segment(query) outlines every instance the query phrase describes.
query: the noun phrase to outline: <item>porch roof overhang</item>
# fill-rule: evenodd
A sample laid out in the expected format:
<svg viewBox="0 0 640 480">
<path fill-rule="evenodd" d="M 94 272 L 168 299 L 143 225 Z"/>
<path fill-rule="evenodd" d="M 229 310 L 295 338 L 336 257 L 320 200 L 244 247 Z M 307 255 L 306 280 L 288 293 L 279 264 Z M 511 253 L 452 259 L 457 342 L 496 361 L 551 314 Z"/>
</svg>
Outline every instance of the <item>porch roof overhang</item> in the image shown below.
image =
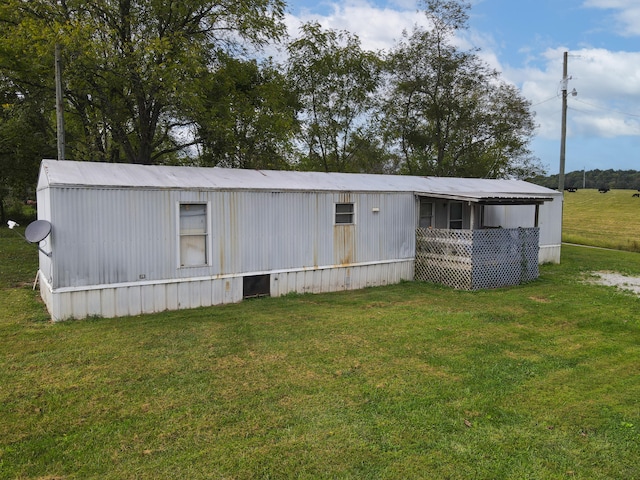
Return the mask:
<svg viewBox="0 0 640 480">
<path fill-rule="evenodd" d="M 441 199 L 455 201 L 460 201 L 485 205 L 539 205 L 545 202 L 554 200 L 552 196 L 528 193 L 506 193 L 494 192 L 490 193 L 482 192 L 415 192 L 416 196 L 421 196 Z"/>
</svg>

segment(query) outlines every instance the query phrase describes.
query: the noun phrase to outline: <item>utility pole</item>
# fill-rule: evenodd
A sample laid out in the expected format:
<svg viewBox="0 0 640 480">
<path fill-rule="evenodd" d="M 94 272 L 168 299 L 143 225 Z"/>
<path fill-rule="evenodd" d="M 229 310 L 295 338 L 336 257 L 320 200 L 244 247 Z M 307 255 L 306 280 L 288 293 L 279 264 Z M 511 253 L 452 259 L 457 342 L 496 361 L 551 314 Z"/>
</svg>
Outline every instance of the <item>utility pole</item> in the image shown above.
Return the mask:
<svg viewBox="0 0 640 480">
<path fill-rule="evenodd" d="M 56 43 L 55 48 L 55 75 L 56 97 L 56 109 L 57 131 L 57 140 L 58 160 L 65 160 L 65 137 L 64 114 L 63 94 L 62 85 L 62 71 L 61 48 L 59 43 Z"/>
<path fill-rule="evenodd" d="M 568 52 L 564 52 L 563 65 L 562 94 L 562 113 L 561 136 L 560 163 L 558 191 L 562 192 L 564 191 L 565 161 L 566 137 L 567 102 L 568 76 L 567 78 L 568 66 L 567 67 L 568 59 Z"/>
</svg>

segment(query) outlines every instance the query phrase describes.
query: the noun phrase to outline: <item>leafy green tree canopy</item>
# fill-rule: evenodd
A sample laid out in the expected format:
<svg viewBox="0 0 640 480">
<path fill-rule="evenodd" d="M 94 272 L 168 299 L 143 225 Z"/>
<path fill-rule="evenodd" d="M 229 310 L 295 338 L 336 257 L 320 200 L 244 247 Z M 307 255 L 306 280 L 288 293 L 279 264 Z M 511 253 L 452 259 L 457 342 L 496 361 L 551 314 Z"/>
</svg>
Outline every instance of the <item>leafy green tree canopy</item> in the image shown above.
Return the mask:
<svg viewBox="0 0 640 480">
<path fill-rule="evenodd" d="M 387 142 L 397 157 L 402 172 L 413 174 L 448 176 L 493 177 L 527 177 L 542 170 L 529 149 L 535 126 L 528 104 L 515 87 L 500 79 L 500 75 L 482 62 L 475 51 L 461 51 L 452 43 L 455 32 L 466 28 L 468 4 L 451 0 L 426 0 L 426 13 L 431 22 L 430 29 L 417 28 L 410 34 L 406 33 L 392 52 L 388 55 L 386 65 L 387 92 L 383 97 L 381 108 L 382 128 Z"/>
<path fill-rule="evenodd" d="M 0 67 L 3 73 L 24 90 L 23 95 L 34 89 L 53 89 L 53 51 L 56 43 L 61 45 L 64 57 L 69 152 L 78 159 L 154 164 L 198 141 L 182 134 L 192 121 L 184 116 L 182 97 L 195 80 L 212 71 L 221 52 L 240 52 L 251 46 L 259 47 L 272 40 L 280 39 L 286 32 L 283 23 L 284 0 L 184 0 L 180 1 L 142 0 L 5 0 L 0 10 Z"/>
<path fill-rule="evenodd" d="M 237 168 L 288 169 L 292 161 L 292 137 L 298 130 L 297 112 L 298 106 L 297 98 L 283 73 L 271 62 L 242 61 L 231 57 L 221 57 L 219 67 L 213 74 L 200 77 L 195 84 L 191 96 L 183 96 L 184 110 L 194 121 L 196 136 L 199 140 L 200 151 L 196 162 L 201 165 L 215 165 Z"/>
<path fill-rule="evenodd" d="M 6 82 L 0 82 L 0 225 L 5 225 L 7 220 L 5 205 L 6 201 L 10 199 L 21 203 L 27 200 L 35 200 L 35 185 L 37 178 L 40 158 L 55 155 L 55 136 L 50 127 L 50 120 L 47 113 L 51 106 L 46 98 L 32 98 L 28 101 L 16 92 L 14 86 Z"/>
<path fill-rule="evenodd" d="M 579 189 L 583 188 L 592 189 L 604 188 L 615 189 L 630 189 L 640 191 L 640 171 L 632 170 L 615 170 L 611 169 L 605 170 L 595 169 L 593 170 L 583 170 L 570 172 L 565 174 L 565 187 Z M 558 174 L 553 175 L 545 176 L 540 175 L 529 179 L 532 182 L 549 188 L 558 189 Z"/>
<path fill-rule="evenodd" d="M 289 56 L 288 75 L 301 101 L 302 143 L 307 152 L 303 154 L 301 165 L 303 169 L 346 172 L 357 171 L 363 163 L 353 161 L 363 143 L 358 139 L 365 139 L 366 118 L 372 112 L 374 96 L 379 80 L 380 62 L 377 55 L 361 50 L 359 37 L 344 31 L 324 30 L 316 23 L 306 23 L 301 28 L 301 37 L 289 44 Z"/>
</svg>

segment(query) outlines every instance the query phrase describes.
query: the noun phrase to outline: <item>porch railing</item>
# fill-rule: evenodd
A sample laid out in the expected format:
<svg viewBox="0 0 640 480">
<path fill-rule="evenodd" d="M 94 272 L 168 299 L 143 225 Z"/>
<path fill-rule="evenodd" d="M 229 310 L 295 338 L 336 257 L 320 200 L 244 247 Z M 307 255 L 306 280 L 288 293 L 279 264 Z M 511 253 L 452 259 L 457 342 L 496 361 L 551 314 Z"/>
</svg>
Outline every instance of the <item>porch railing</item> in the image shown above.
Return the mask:
<svg viewBox="0 0 640 480">
<path fill-rule="evenodd" d="M 418 228 L 416 232 L 416 247 L 415 276 L 416 280 L 428 281 L 466 290 L 472 290 L 521 284 L 535 279 L 539 276 L 538 261 L 539 239 L 539 228 L 532 228 L 464 230 L 430 229 Z"/>
</svg>

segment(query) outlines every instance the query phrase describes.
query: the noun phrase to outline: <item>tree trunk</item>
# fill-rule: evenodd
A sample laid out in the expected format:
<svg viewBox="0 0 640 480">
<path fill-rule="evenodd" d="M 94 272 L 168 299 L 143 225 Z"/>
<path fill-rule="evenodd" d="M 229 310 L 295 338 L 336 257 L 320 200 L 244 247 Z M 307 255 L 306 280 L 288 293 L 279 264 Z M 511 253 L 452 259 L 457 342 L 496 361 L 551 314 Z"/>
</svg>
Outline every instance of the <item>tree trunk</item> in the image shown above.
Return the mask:
<svg viewBox="0 0 640 480">
<path fill-rule="evenodd" d="M 4 204 L 4 196 L 0 196 L 0 222 L 3 226 L 5 224 L 7 220 L 6 215 Z"/>
</svg>

